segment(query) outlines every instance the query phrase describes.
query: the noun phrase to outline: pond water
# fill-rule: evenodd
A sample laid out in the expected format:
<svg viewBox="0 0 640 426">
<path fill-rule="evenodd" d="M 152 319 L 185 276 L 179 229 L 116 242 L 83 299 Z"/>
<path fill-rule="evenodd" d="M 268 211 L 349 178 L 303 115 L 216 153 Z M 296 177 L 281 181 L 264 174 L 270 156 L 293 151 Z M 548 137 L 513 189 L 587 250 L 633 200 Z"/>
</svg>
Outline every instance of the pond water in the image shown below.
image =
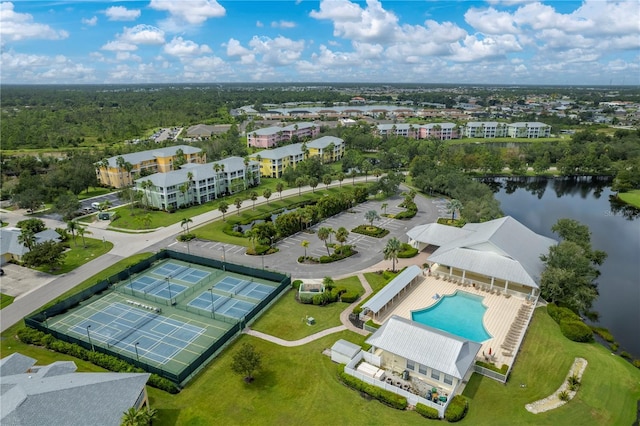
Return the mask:
<svg viewBox="0 0 640 426">
<path fill-rule="evenodd" d="M 590 227 L 592 235 L 592 247 L 607 252 L 608 257 L 600 269 L 602 274 L 597 280 L 600 294 L 593 307 L 601 316 L 598 325 L 609 329 L 622 349 L 640 359 L 640 211 L 616 202 L 608 180 L 595 178 L 569 179 L 531 179 L 515 181 L 501 179 L 495 180 L 490 183 L 497 191 L 495 195 L 500 202 L 504 213 L 513 217 L 537 233 L 557 239 L 550 229 L 561 218 L 572 218 Z"/>
<path fill-rule="evenodd" d="M 262 219 L 257 219 L 247 224 L 241 225 L 243 224 L 238 224 L 234 225 L 234 230 L 240 232 L 245 232 L 251 229 L 255 225 L 266 221 Z M 281 214 L 288 213 L 296 209 L 285 209 L 278 213 L 272 214 L 268 221 L 275 222 L 276 218 Z"/>
</svg>

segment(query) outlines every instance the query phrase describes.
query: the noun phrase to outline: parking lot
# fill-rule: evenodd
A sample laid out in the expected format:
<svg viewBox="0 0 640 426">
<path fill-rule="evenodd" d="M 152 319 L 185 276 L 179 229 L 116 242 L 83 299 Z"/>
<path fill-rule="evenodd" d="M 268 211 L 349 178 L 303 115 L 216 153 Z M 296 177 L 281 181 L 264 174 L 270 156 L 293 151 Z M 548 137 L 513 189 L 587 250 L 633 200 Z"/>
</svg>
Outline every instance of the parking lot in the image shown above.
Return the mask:
<svg viewBox="0 0 640 426">
<path fill-rule="evenodd" d="M 54 280 L 56 276 L 44 273 L 14 264 L 6 264 L 2 266 L 4 274 L 0 280 L 0 292 L 17 298 Z"/>
</svg>

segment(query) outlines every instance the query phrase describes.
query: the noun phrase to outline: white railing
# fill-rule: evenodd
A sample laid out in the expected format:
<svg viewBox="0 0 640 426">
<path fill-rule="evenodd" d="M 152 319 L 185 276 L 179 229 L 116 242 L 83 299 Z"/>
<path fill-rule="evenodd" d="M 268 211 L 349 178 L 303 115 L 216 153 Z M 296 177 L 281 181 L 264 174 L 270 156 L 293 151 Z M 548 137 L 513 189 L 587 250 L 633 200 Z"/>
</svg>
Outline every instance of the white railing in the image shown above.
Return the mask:
<svg viewBox="0 0 640 426">
<path fill-rule="evenodd" d="M 363 359 L 368 363 L 373 365 L 377 367 L 381 367 L 381 357 L 373 354 L 369 352 L 363 352 Z"/>
<path fill-rule="evenodd" d="M 504 384 L 507 380 L 507 375 L 503 374 L 500 373 L 490 369 L 483 367 L 479 365 L 475 364 L 474 367 L 474 371 L 477 373 L 495 380 L 500 382 Z"/>
</svg>

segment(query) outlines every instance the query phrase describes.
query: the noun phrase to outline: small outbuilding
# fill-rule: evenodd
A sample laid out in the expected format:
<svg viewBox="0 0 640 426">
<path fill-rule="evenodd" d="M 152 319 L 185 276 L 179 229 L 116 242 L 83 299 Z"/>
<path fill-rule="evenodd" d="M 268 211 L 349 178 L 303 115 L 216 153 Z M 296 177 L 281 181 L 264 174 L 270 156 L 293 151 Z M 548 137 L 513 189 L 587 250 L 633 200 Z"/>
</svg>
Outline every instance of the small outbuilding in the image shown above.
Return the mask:
<svg viewBox="0 0 640 426">
<path fill-rule="evenodd" d="M 360 346 L 350 342 L 343 339 L 340 339 L 332 346 L 331 351 L 331 358 L 333 362 L 344 364 L 348 363 L 360 352 L 362 348 Z"/>
</svg>

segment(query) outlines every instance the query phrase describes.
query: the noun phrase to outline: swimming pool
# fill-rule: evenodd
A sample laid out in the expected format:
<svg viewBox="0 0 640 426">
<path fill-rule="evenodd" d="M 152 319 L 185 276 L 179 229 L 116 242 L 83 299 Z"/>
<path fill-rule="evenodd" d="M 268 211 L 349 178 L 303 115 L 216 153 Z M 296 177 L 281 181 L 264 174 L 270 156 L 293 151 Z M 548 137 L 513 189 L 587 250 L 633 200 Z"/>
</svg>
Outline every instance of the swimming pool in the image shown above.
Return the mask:
<svg viewBox="0 0 640 426">
<path fill-rule="evenodd" d="M 421 310 L 412 312 L 412 320 L 422 324 L 436 328 L 467 339 L 477 342 L 482 342 L 492 337 L 485 329 L 483 323 L 483 317 L 487 308 L 482 304 L 483 297 L 470 294 L 466 292 L 457 291 L 452 295 L 444 296 L 434 305 L 428 308 Z"/>
</svg>

